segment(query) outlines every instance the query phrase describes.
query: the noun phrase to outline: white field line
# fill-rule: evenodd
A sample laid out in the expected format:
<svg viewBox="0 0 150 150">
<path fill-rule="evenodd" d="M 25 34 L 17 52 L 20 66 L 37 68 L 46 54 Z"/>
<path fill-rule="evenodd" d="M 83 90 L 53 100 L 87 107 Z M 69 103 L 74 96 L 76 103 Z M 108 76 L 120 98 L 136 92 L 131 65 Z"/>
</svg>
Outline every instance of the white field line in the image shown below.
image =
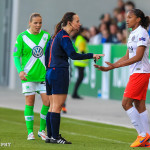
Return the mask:
<svg viewBox="0 0 150 150">
<path fill-rule="evenodd" d="M 109 130 L 119 131 L 120 133 L 120 131 L 123 132 L 131 134 L 134 134 L 136 132 L 132 131 L 125 131 L 122 129 L 116 129 L 109 127 L 101 127 L 101 125 L 98 126 L 94 125 L 90 125 L 85 123 L 81 123 L 73 121 L 67 120 L 68 121 L 64 121 L 62 122 L 70 123 L 78 125 L 86 126 L 96 128 L 103 128 Z M 109 125 L 110 125 L 110 124 L 109 123 Z"/>
<path fill-rule="evenodd" d="M 60 131 L 67 134 L 69 134 L 77 136 L 81 136 L 85 137 L 92 138 L 100 140 L 108 141 L 116 143 L 128 144 L 132 144 L 130 143 L 117 140 L 115 140 L 107 138 L 100 137 L 94 136 L 83 134 L 76 133 L 74 132 L 70 132 L 62 130 Z M 11 122 L 7 120 L 1 119 L 0 120 L 1 121 L 6 122 L 10 124 L 22 125 L 26 125 L 23 123 L 12 121 Z M 33 126 L 39 128 L 39 126 L 35 125 Z"/>
<path fill-rule="evenodd" d="M 95 139 L 107 141 L 117 143 L 128 144 L 132 144 L 130 143 L 117 140 L 110 139 L 101 137 L 93 136 L 84 134 L 74 133 L 75 132 L 62 131 L 63 132 L 67 134 L 69 134 L 73 135 L 86 137 L 90 138 L 94 138 Z"/>
<path fill-rule="evenodd" d="M 104 121 L 102 120 L 98 121 L 100 120 L 86 118 L 81 117 L 77 116 L 78 117 L 70 115 L 65 116 L 67 115 L 62 115 L 62 117 L 67 118 L 80 120 L 93 122 L 100 123 L 104 123 L 105 124 L 119 126 L 129 128 L 134 128 L 131 123 L 131 125 L 127 125 L 116 123 L 110 122 L 112 121 L 108 122 L 110 121 Z"/>
</svg>

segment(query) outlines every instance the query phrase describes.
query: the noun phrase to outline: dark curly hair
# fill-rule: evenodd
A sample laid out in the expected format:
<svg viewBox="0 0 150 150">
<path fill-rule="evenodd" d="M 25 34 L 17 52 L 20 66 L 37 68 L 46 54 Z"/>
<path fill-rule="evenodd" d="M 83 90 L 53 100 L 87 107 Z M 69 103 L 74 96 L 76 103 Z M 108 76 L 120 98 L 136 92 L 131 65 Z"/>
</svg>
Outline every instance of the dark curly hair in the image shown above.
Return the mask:
<svg viewBox="0 0 150 150">
<path fill-rule="evenodd" d="M 139 18 L 141 18 L 140 25 L 146 29 L 147 29 L 148 25 L 149 27 L 150 22 L 150 18 L 148 16 L 144 16 L 146 15 L 139 9 L 132 9 L 131 12 L 132 12 Z"/>
</svg>

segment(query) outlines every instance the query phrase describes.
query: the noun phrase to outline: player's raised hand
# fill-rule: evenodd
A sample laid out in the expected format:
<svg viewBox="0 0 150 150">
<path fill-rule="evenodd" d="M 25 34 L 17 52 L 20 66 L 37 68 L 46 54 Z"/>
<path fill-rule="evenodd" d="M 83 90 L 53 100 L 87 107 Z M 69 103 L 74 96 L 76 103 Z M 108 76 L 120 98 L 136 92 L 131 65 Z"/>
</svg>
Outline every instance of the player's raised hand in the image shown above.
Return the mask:
<svg viewBox="0 0 150 150">
<path fill-rule="evenodd" d="M 27 80 L 26 76 L 28 75 L 23 71 L 22 70 L 19 74 L 20 79 L 26 81 Z"/>
<path fill-rule="evenodd" d="M 112 67 L 112 69 L 120 67 L 120 63 L 119 63 L 115 64 L 117 63 L 113 64 L 109 62 L 105 62 L 108 66 Z"/>
<path fill-rule="evenodd" d="M 106 55 L 103 54 L 94 54 L 93 57 L 95 59 L 98 61 L 98 59 L 99 59 L 104 56 Z"/>
<path fill-rule="evenodd" d="M 111 67 L 107 67 L 101 66 L 94 64 L 94 67 L 98 69 L 99 70 L 103 71 L 107 71 L 111 70 Z"/>
</svg>

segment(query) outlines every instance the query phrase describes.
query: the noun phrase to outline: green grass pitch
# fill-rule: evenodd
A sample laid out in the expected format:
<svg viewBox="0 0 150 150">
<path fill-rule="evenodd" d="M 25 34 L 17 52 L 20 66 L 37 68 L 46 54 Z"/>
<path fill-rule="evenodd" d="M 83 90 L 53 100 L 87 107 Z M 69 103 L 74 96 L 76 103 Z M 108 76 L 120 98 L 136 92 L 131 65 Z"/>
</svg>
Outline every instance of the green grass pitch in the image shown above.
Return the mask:
<svg viewBox="0 0 150 150">
<path fill-rule="evenodd" d="M 128 150 L 133 149 L 135 148 L 130 148 L 130 144 L 136 139 L 137 134 L 135 130 L 123 127 L 115 126 L 111 125 L 92 122 L 65 118 L 61 118 L 60 134 L 68 140 L 69 140 L 74 144 L 68 145 L 54 144 L 46 143 L 40 139 L 37 135 L 37 134 L 39 127 L 39 114 L 35 112 L 34 121 L 34 134 L 36 139 L 31 141 L 27 141 L 27 132 L 24 119 L 24 112 L 22 111 L 14 110 L 12 109 L 0 108 L 0 149 L 13 150 Z M 136 150 L 141 149 L 145 149 L 143 148 L 136 148 Z M 9 147 L 9 143 L 11 143 L 10 145 Z"/>
</svg>

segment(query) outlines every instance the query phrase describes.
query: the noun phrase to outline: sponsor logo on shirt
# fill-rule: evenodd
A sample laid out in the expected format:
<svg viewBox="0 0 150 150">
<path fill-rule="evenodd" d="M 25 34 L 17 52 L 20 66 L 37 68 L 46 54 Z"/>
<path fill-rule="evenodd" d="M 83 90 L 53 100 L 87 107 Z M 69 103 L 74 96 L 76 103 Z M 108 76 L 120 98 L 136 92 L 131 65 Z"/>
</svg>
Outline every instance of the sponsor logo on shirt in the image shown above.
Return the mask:
<svg viewBox="0 0 150 150">
<path fill-rule="evenodd" d="M 141 68 L 136 68 L 136 70 L 141 70 Z"/>
<path fill-rule="evenodd" d="M 129 49 L 129 53 L 133 53 L 133 48 L 134 47 L 130 46 L 127 48 Z"/>
<path fill-rule="evenodd" d="M 35 46 L 32 50 L 32 55 L 37 58 L 39 58 L 43 55 L 43 51 L 42 47 L 38 46 Z"/>
<path fill-rule="evenodd" d="M 17 52 L 17 47 L 15 47 L 14 50 L 14 52 Z"/>
<path fill-rule="evenodd" d="M 135 40 L 135 36 L 134 35 L 131 39 L 133 42 Z"/>
<path fill-rule="evenodd" d="M 140 40 L 138 41 L 145 41 L 147 39 L 143 37 L 142 37 L 138 39 Z"/>
</svg>

